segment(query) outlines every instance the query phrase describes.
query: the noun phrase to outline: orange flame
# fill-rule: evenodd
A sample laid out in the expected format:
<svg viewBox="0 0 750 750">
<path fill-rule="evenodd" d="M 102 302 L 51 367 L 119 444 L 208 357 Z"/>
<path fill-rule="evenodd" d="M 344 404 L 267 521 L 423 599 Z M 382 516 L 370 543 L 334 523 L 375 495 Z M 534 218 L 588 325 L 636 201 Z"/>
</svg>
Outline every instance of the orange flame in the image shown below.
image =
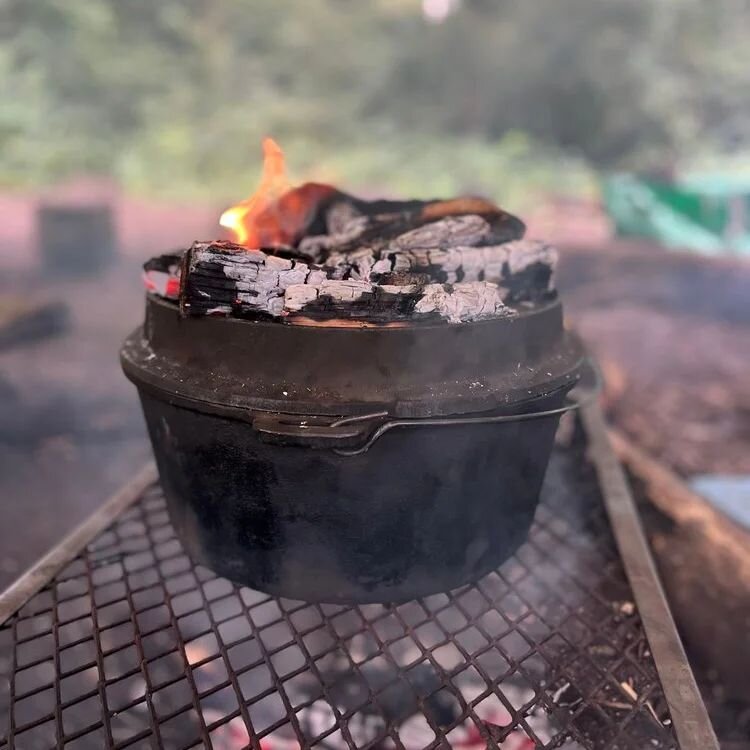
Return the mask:
<svg viewBox="0 0 750 750">
<path fill-rule="evenodd" d="M 262 215 L 291 187 L 286 174 L 284 153 L 272 138 L 266 137 L 262 143 L 264 159 L 262 176 L 256 192 L 247 199 L 223 212 L 219 220 L 220 225 L 232 230 L 236 243 L 250 247 L 258 247 L 268 243 L 262 232 Z"/>
<path fill-rule="evenodd" d="M 263 140 L 264 163 L 261 181 L 255 193 L 247 199 L 225 211 L 220 218 L 219 223 L 233 232 L 235 243 L 251 248 L 288 247 L 299 241 L 314 221 L 323 202 L 337 192 L 332 186 L 309 182 L 292 189 L 286 176 L 284 155 L 277 143 L 269 137 Z"/>
</svg>

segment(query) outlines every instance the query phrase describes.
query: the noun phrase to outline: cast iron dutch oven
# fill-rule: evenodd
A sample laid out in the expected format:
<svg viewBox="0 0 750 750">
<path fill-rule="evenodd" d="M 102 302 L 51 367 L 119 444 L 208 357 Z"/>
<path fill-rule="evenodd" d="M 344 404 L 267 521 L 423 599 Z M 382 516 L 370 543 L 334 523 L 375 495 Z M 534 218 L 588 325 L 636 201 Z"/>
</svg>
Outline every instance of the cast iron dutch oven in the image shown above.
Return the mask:
<svg viewBox="0 0 750 750">
<path fill-rule="evenodd" d="M 566 395 L 579 379 L 584 357 L 579 342 L 564 330 L 560 303 L 555 301 L 509 316 L 463 324 L 415 323 L 400 327 L 329 327 L 217 317 L 181 318 L 176 304 L 149 295 L 145 323 L 126 340 L 121 353 L 122 368 L 138 388 L 171 518 L 182 542 L 194 560 L 235 581 L 272 594 L 313 602 L 395 602 L 456 587 L 495 568 L 521 545 L 532 522 L 560 414 L 566 410 Z"/>
</svg>

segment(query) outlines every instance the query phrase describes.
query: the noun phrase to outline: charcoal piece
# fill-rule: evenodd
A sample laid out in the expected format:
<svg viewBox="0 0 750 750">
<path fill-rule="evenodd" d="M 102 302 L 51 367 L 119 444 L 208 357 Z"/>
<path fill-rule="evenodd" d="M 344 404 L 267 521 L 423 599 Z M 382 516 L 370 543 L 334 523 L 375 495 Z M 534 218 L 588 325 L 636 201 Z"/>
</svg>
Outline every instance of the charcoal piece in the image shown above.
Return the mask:
<svg viewBox="0 0 750 750">
<path fill-rule="evenodd" d="M 537 301 L 548 297 L 554 292 L 553 275 L 557 262 L 557 251 L 547 243 L 531 240 L 520 240 L 497 245 L 473 247 L 459 246 L 446 249 L 434 248 L 399 251 L 390 254 L 394 273 L 426 273 L 434 280 L 446 283 L 469 282 L 488 282 L 500 285 L 506 291 L 505 302 Z"/>
<path fill-rule="evenodd" d="M 312 281 L 319 282 L 326 278 L 325 274 L 310 267 L 303 262 L 278 257 L 227 242 L 196 242 L 185 256 L 182 264 L 180 298 L 181 310 L 184 315 L 196 315 L 218 313 L 234 312 L 242 315 L 255 312 L 277 316 L 283 312 L 283 296 L 287 287 Z"/>
<path fill-rule="evenodd" d="M 334 249 L 341 253 L 347 253 L 367 247 L 377 256 L 392 242 L 402 236 L 415 231 L 427 225 L 431 225 L 433 234 L 441 228 L 434 225 L 440 225 L 444 229 L 452 225 L 443 222 L 448 219 L 462 219 L 470 215 L 483 221 L 490 229 L 481 241 L 485 244 L 500 243 L 521 239 L 525 231 L 525 225 L 520 219 L 503 211 L 493 204 L 483 199 L 471 198 L 464 198 L 446 201 L 434 201 L 418 203 L 411 208 L 398 210 L 401 204 L 395 203 L 388 213 L 373 213 L 366 208 L 361 209 L 362 204 L 355 204 L 368 216 L 367 226 L 352 239 L 345 242 L 329 245 L 328 250 Z M 316 257 L 316 262 L 324 262 L 326 257 Z"/>
<path fill-rule="evenodd" d="M 444 249 L 457 246 L 476 246 L 493 238 L 492 229 L 489 222 L 482 216 L 475 214 L 461 216 L 447 217 L 418 227 L 398 236 L 390 243 L 389 250 L 397 252 L 424 249 Z"/>
<path fill-rule="evenodd" d="M 326 318 L 343 317 L 376 321 L 392 321 L 405 319 L 430 317 L 446 319 L 455 323 L 511 312 L 503 303 L 500 290 L 497 285 L 484 282 L 474 282 L 450 285 L 446 284 L 376 285 L 368 282 L 352 280 L 327 280 L 317 287 L 306 285 L 290 287 L 285 295 L 284 310 L 290 314 L 298 313 L 310 318 Z"/>
<path fill-rule="evenodd" d="M 534 263 L 514 274 L 509 274 L 502 280 L 502 286 L 505 291 L 503 295 L 506 302 L 512 304 L 527 302 L 540 302 L 550 298 L 555 294 L 552 285 L 552 270 L 550 266 L 542 263 Z"/>
<path fill-rule="evenodd" d="M 454 323 L 511 313 L 503 301 L 501 291 L 496 284 L 475 281 L 455 284 L 432 284 L 424 287 L 423 295 L 414 308 L 414 312 L 419 315 L 434 313 Z"/>
<path fill-rule="evenodd" d="M 185 250 L 178 249 L 171 252 L 162 254 L 151 258 L 143 264 L 144 271 L 158 271 L 166 273 L 176 273 L 182 261 Z"/>
<path fill-rule="evenodd" d="M 508 256 L 503 266 L 502 276 L 499 282 L 506 291 L 504 298 L 509 303 L 537 303 L 551 298 L 555 295 L 554 274 L 558 261 L 557 249 L 541 241 L 518 241 L 506 244 Z"/>
<path fill-rule="evenodd" d="M 362 282 L 338 281 L 333 280 L 325 283 L 317 290 L 317 294 L 298 309 L 290 310 L 288 295 L 285 309 L 291 313 L 297 312 L 305 317 L 320 319 L 344 318 L 377 322 L 389 322 L 408 319 L 414 317 L 414 308 L 423 295 L 420 287 L 383 287 Z"/>
<path fill-rule="evenodd" d="M 373 282 L 381 285 L 400 286 L 404 286 L 415 285 L 424 286 L 434 282 L 434 277 L 427 273 L 404 271 L 380 273 L 373 271 L 371 278 Z"/>
</svg>

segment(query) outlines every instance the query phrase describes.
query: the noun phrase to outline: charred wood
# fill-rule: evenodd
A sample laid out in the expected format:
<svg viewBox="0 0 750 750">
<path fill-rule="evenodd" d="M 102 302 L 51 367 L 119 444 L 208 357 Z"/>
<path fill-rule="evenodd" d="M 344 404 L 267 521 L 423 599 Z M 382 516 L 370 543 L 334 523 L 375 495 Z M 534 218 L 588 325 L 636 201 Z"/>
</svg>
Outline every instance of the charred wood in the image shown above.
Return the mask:
<svg viewBox="0 0 750 750">
<path fill-rule="evenodd" d="M 427 273 L 390 274 L 392 283 L 374 283 L 369 272 L 360 267 L 361 277 L 351 264 L 349 278 L 339 278 L 335 269 L 316 268 L 302 262 L 277 257 L 224 242 L 194 244 L 183 259 L 180 296 L 182 313 L 186 315 L 231 314 L 242 316 L 259 313 L 274 316 L 301 314 L 312 319 L 345 316 L 381 321 L 398 320 L 410 317 L 437 317 L 457 322 L 510 312 L 503 303 L 503 290 L 497 284 L 478 280 L 449 284 L 435 283 Z"/>
<path fill-rule="evenodd" d="M 320 229 L 326 234 L 305 237 L 296 247 L 275 248 L 266 252 L 223 241 L 195 243 L 182 260 L 179 276 L 179 302 L 183 315 L 223 314 L 280 316 L 301 313 L 308 317 L 355 316 L 380 320 L 429 315 L 459 321 L 507 312 L 504 303 L 535 302 L 553 294 L 552 279 L 557 253 L 544 243 L 521 240 L 524 224 L 483 199 L 465 198 L 449 201 L 413 202 L 360 201 L 337 191 L 316 190 L 315 215 L 306 219 L 305 230 Z M 166 256 L 147 263 L 147 287 L 165 296 L 153 282 L 166 273 L 174 290 L 174 258 Z M 317 188 L 311 183 L 285 196 L 288 200 L 307 189 Z"/>
<path fill-rule="evenodd" d="M 504 305 L 499 288 L 495 285 L 485 282 L 475 282 L 459 284 L 393 285 L 379 285 L 357 280 L 328 280 L 317 286 L 304 285 L 289 288 L 285 296 L 284 310 L 288 313 L 299 313 L 309 318 L 328 318 L 339 317 L 362 318 L 373 321 L 388 321 L 429 317 L 446 319 L 455 323 L 503 314 L 510 314 L 511 310 Z"/>
</svg>

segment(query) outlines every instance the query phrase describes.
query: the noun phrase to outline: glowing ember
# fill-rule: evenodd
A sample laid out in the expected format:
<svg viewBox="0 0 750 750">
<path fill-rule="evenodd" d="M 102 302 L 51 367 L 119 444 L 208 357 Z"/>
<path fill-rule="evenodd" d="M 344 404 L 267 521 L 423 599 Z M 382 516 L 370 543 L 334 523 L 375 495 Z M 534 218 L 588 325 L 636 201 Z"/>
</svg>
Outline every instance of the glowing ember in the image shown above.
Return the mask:
<svg viewBox="0 0 750 750">
<path fill-rule="evenodd" d="M 293 189 L 286 175 L 284 153 L 273 139 L 265 138 L 263 142 L 264 165 L 261 180 L 256 192 L 245 200 L 227 210 L 220 216 L 219 224 L 231 230 L 235 243 L 251 248 L 266 248 L 292 245 L 300 236 L 312 218 L 321 200 L 335 192 L 333 187 L 310 182 Z"/>
</svg>

